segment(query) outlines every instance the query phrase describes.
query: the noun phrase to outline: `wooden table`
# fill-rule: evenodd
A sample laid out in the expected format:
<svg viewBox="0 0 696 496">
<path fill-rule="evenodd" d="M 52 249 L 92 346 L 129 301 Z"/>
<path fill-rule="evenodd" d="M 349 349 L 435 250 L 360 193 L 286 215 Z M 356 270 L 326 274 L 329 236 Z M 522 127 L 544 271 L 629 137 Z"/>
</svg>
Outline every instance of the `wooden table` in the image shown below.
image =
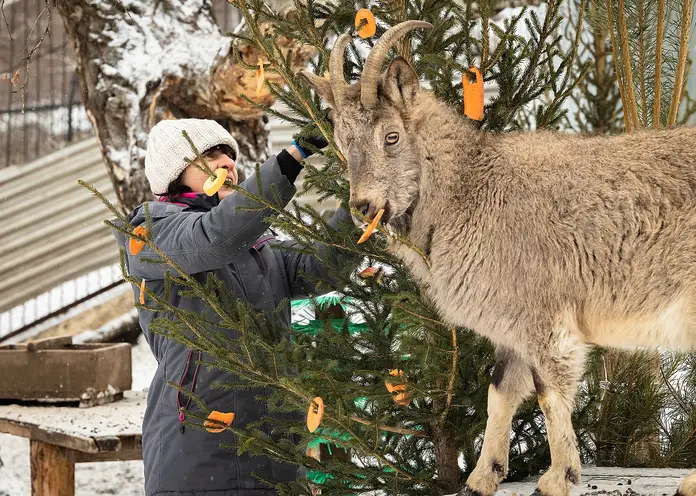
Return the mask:
<svg viewBox="0 0 696 496">
<path fill-rule="evenodd" d="M 146 402 L 146 393 L 126 391 L 122 400 L 89 408 L 82 408 L 63 406 L 38 406 L 0 405 L 0 432 L 28 438 L 30 442 L 30 452 L 32 487 L 32 496 L 72 496 L 75 490 L 75 463 L 142 459 L 142 423 Z"/>
</svg>

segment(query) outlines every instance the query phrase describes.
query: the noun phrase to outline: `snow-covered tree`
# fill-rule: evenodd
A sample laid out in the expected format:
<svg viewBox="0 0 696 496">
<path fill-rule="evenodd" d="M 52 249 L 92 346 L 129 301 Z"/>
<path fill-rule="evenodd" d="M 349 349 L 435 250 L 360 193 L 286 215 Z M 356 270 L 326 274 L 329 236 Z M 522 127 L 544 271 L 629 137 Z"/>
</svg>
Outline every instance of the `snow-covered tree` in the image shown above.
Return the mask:
<svg viewBox="0 0 696 496">
<path fill-rule="evenodd" d="M 266 155 L 268 134 L 263 112 L 240 95 L 245 95 L 257 102 L 270 105 L 275 98 L 264 88 L 257 95 L 255 71 L 247 69 L 239 60 L 251 65 L 258 64 L 259 52 L 252 46 L 240 46 L 238 59 L 233 52 L 230 38 L 222 32 L 215 18 L 211 0 L 58 0 L 56 6 L 75 49 L 83 102 L 92 123 L 122 207 L 131 208 L 150 196 L 149 187 L 143 171 L 146 142 L 149 130 L 159 119 L 192 117 L 216 119 L 237 138 L 240 145 L 242 165 L 250 169 Z M 293 50 L 293 60 L 298 67 L 305 64 L 312 50 L 306 48 Z M 286 49 L 293 47 L 293 40 L 283 39 L 279 43 Z M 274 8 L 286 10 L 291 3 L 278 1 Z"/>
</svg>

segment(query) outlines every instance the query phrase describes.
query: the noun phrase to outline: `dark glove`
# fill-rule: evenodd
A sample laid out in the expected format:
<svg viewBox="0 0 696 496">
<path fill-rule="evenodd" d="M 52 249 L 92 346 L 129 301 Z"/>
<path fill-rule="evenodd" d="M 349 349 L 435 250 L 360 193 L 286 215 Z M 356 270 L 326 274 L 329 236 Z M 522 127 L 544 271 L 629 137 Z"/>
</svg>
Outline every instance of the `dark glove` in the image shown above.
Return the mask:
<svg viewBox="0 0 696 496">
<path fill-rule="evenodd" d="M 318 128 L 314 123 L 310 123 L 301 129 L 297 134 L 293 135 L 293 139 L 292 144 L 296 146 L 304 158 L 307 158 L 315 153 L 316 150 L 324 149 L 328 144 L 327 140 L 323 136 Z"/>
</svg>

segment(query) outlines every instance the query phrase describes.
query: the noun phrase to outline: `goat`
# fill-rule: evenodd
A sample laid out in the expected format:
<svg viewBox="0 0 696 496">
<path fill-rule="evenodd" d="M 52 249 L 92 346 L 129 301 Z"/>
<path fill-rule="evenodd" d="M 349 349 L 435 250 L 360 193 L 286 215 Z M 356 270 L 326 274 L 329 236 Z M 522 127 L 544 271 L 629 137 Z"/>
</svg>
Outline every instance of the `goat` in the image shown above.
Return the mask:
<svg viewBox="0 0 696 496">
<path fill-rule="evenodd" d="M 393 45 L 411 29 L 432 27 L 423 21 L 406 21 L 389 29 L 374 46 L 366 60 L 360 82 L 348 85 L 343 76 L 344 52 L 351 39 L 346 33 L 337 39 L 329 60 L 329 80 L 307 72 L 303 74 L 332 111 L 335 142 L 347 161 L 351 206 L 369 219 L 384 208 L 383 223 L 410 243 L 390 242 L 390 249 L 408 266 L 444 320 L 453 325 L 471 328 L 496 346 L 496 364 L 488 397 L 488 418 L 481 454 L 460 495 L 492 496 L 507 472 L 512 418 L 521 402 L 535 390 L 545 419 L 552 458 L 550 469 L 539 479 L 536 495 L 565 496 L 580 479 L 580 460 L 570 416 L 588 345 L 658 347 L 696 351 L 696 129 L 683 127 L 608 137 L 590 137 L 542 131 L 502 134 L 481 131 L 419 85 L 419 77 L 406 60 L 397 56 L 382 73 L 383 62 Z M 696 496 L 696 472 L 680 483 L 679 496 Z"/>
</svg>

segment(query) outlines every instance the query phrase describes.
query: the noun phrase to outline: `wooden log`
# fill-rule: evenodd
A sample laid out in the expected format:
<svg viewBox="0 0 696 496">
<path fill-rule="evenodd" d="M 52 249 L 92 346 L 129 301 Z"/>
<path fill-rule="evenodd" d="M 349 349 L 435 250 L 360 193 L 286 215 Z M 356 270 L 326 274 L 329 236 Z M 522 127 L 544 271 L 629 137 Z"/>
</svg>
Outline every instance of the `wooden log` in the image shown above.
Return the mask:
<svg viewBox="0 0 696 496">
<path fill-rule="evenodd" d="M 73 496 L 75 491 L 75 484 L 74 463 L 71 451 L 65 448 L 37 441 L 31 439 L 30 446 L 30 451 L 32 486 L 32 496 Z"/>
</svg>

